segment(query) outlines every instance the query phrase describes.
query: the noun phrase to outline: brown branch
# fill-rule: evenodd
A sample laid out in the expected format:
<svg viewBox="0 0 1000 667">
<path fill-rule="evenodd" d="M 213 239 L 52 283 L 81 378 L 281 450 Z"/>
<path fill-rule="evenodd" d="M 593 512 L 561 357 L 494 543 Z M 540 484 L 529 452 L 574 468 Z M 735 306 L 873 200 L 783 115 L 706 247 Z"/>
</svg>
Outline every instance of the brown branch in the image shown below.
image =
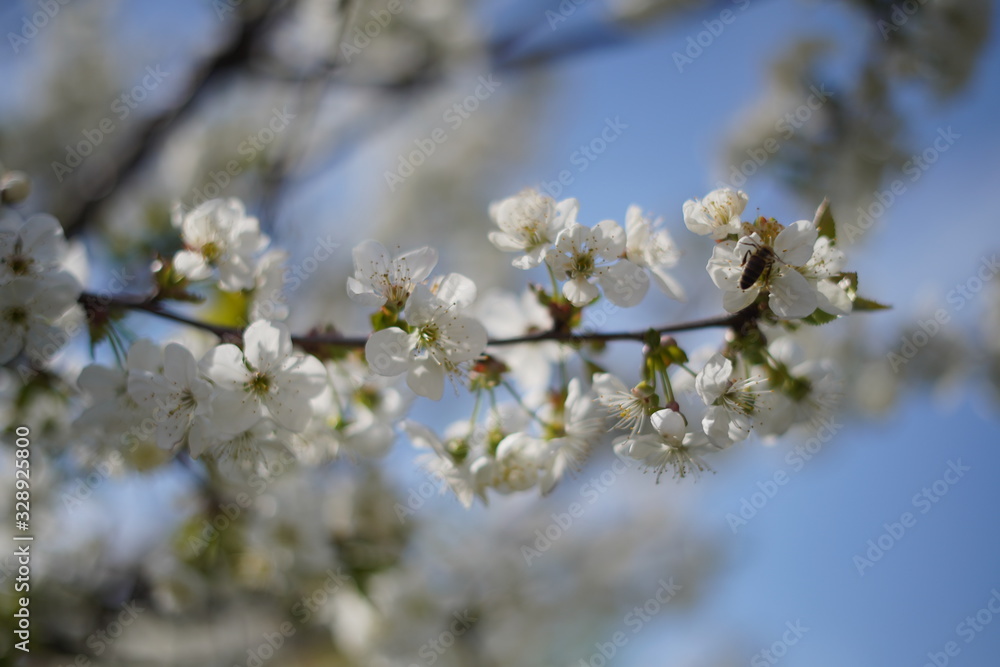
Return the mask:
<svg viewBox="0 0 1000 667">
<path fill-rule="evenodd" d="M 488 346 L 495 347 L 551 341 L 569 343 L 608 342 L 624 340 L 643 342 L 651 329 L 661 335 L 701 329 L 724 327 L 738 329 L 759 315 L 755 306 L 736 313 L 639 331 L 623 332 L 598 332 L 576 333 L 554 330 L 521 336 L 488 340 Z M 90 314 L 95 309 L 123 309 L 144 312 L 172 321 L 210 332 L 225 340 L 241 340 L 242 329 L 215 325 L 180 315 L 164 309 L 159 301 L 152 299 L 110 298 L 84 293 L 79 299 Z M 333 333 L 292 336 L 292 343 L 305 347 L 318 347 L 322 346 L 363 349 L 369 337 L 346 337 Z"/>
</svg>

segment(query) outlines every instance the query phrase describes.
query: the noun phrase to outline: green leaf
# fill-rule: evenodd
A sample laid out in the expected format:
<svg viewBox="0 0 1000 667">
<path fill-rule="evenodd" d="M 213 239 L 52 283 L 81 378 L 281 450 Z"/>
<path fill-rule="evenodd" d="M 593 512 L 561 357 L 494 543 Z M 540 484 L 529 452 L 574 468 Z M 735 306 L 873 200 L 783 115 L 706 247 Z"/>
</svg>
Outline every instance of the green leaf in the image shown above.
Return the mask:
<svg viewBox="0 0 1000 667">
<path fill-rule="evenodd" d="M 808 324 L 817 326 L 831 322 L 837 319 L 837 316 L 828 313 L 817 308 L 810 316 L 801 319 L 802 321 Z"/>
<path fill-rule="evenodd" d="M 814 225 L 818 230 L 820 236 L 825 236 L 831 239 L 831 241 L 836 241 L 836 225 L 831 210 L 828 198 L 824 198 L 817 210 L 814 219 Z"/>
<path fill-rule="evenodd" d="M 891 309 L 893 306 L 886 305 L 873 300 L 861 297 L 856 297 L 853 303 L 853 312 L 875 311 Z"/>
</svg>

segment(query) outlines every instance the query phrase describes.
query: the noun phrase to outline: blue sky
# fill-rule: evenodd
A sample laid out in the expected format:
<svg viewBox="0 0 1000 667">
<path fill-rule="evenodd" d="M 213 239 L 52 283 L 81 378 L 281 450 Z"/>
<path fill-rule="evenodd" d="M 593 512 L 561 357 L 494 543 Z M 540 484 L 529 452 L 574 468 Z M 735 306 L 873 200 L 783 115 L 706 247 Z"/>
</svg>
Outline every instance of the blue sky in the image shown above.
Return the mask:
<svg viewBox="0 0 1000 667">
<path fill-rule="evenodd" d="M 771 449 L 747 442 L 699 482 L 697 513 L 691 520 L 718 537 L 728 563 L 693 618 L 629 648 L 618 664 L 661 664 L 686 652 L 684 638 L 699 637 L 710 645 L 734 634 L 745 642 L 734 650 L 734 664 L 750 664 L 755 651 L 780 638 L 786 622 L 800 619 L 811 629 L 780 661 L 786 665 L 924 665 L 928 652 L 941 652 L 950 640 L 961 650 L 949 663 L 966 666 L 995 664 L 1000 651 L 1000 617 L 973 636 L 955 634 L 958 624 L 987 605 L 993 589 L 1000 586 L 1000 542 L 993 510 L 1000 498 L 994 471 L 999 463 L 997 407 L 970 388 L 949 406 L 941 406 L 924 389 L 904 389 L 897 408 L 885 418 L 851 422 L 789 481 L 735 536 L 725 518 L 777 471 L 790 469 L 784 458 L 794 442 L 784 441 Z M 842 49 L 861 43 L 858 23 L 833 4 L 755 3 L 681 75 L 669 58 L 700 28 L 701 17 L 673 27 L 634 47 L 562 66 L 573 112 L 560 118 L 548 151 L 558 158 L 592 136 L 604 117 L 619 115 L 633 127 L 573 184 L 595 219 L 622 216 L 623 205 L 635 200 L 679 224 L 681 202 L 708 191 L 717 180 L 721 143 L 741 110 L 760 95 L 766 66 L 786 44 L 785 38 L 807 29 L 839 37 Z M 895 305 L 895 311 L 868 317 L 869 331 L 884 343 L 902 322 L 943 307 L 956 317 L 951 326 L 968 325 L 982 310 L 985 291 L 959 314 L 946 303 L 946 292 L 972 275 L 982 256 L 1000 248 L 993 196 L 1000 181 L 1000 136 L 995 127 L 1000 91 L 1000 49 L 991 39 L 968 90 L 952 103 L 942 104 L 912 93 L 914 148 L 929 146 L 940 127 L 952 126 L 962 137 L 903 195 L 850 259 L 871 295 Z M 914 514 L 915 523 L 880 561 L 860 576 L 853 560 L 906 510 Z M 752 205 L 787 216 L 810 217 L 764 179 L 752 179 L 746 186 Z M 913 496 L 943 476 L 951 460 L 972 468 L 925 515 L 913 505 Z M 556 161 L 543 160 L 531 173 L 542 179 Z"/>
</svg>

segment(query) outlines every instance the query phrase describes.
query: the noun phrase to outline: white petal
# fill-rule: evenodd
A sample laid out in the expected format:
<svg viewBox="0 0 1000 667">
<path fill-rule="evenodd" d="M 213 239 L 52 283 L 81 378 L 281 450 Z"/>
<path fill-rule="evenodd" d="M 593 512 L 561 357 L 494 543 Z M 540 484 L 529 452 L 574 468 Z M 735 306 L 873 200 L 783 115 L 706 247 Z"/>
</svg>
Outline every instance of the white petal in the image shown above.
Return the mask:
<svg viewBox="0 0 1000 667">
<path fill-rule="evenodd" d="M 407 386 L 417 394 L 435 400 L 440 400 L 443 395 L 444 381 L 444 372 L 442 368 L 432 361 L 422 361 L 413 366 L 407 376 Z"/>
<path fill-rule="evenodd" d="M 347 292 L 349 297 L 354 301 L 366 306 L 375 307 L 379 307 L 386 302 L 386 297 L 374 292 L 371 287 L 361 282 L 353 277 L 348 277 L 347 282 Z"/>
<path fill-rule="evenodd" d="M 714 403 L 725 391 L 733 371 L 733 365 L 731 361 L 720 353 L 716 353 L 705 365 L 701 372 L 696 376 L 695 387 L 698 394 L 707 405 Z"/>
<path fill-rule="evenodd" d="M 174 269 L 179 275 L 184 276 L 193 281 L 204 280 L 208 278 L 212 275 L 212 270 L 202 255 L 198 253 L 186 250 L 177 251 L 173 259 L 173 265 Z"/>
<path fill-rule="evenodd" d="M 366 344 L 365 353 L 369 366 L 374 373 L 385 376 L 395 376 L 407 371 L 413 363 L 413 355 L 414 343 L 412 337 L 397 327 L 393 327 L 372 333 Z"/>
<path fill-rule="evenodd" d="M 438 285 L 436 295 L 439 300 L 454 307 L 465 308 L 471 305 L 475 300 L 477 291 L 475 283 L 465 276 L 457 273 L 451 273 L 442 279 Z"/>
<path fill-rule="evenodd" d="M 789 319 L 807 317 L 817 308 L 817 296 L 816 287 L 797 271 L 787 268 L 771 281 L 769 304 L 772 311 L 781 318 Z"/>
<path fill-rule="evenodd" d="M 793 266 L 801 266 L 807 263 L 812 255 L 818 232 L 809 220 L 800 220 L 793 223 L 780 232 L 776 238 L 773 247 L 776 256 L 784 262 Z"/>
<path fill-rule="evenodd" d="M 412 282 L 420 282 L 426 279 L 438 262 L 438 254 L 436 249 L 429 247 L 422 247 L 401 255 L 396 261 L 405 265 L 409 270 L 409 277 Z"/>
<path fill-rule="evenodd" d="M 745 291 L 735 290 L 737 291 L 728 291 L 723 293 L 723 308 L 730 313 L 736 313 L 753 303 L 759 292 L 759 286 L 753 286 Z"/>
<path fill-rule="evenodd" d="M 390 265 L 390 257 L 383 245 L 373 240 L 364 240 L 352 249 L 352 253 L 355 269 L 357 274 L 368 278 L 381 275 L 389 271 Z"/>
<path fill-rule="evenodd" d="M 649 277 L 646 271 L 627 259 L 623 259 L 603 270 L 598 279 L 604 291 L 605 296 L 614 304 L 621 307 L 631 307 L 639 304 L 649 290 Z"/>
<path fill-rule="evenodd" d="M 577 278 L 563 283 L 562 292 L 563 296 L 575 306 L 583 306 L 599 296 L 600 292 L 596 286 L 590 283 L 584 278 Z"/>
<path fill-rule="evenodd" d="M 188 386 L 197 374 L 197 366 L 192 353 L 185 347 L 176 343 L 169 343 L 163 351 L 163 375 L 171 383 L 182 386 Z"/>
<path fill-rule="evenodd" d="M 589 245 L 596 253 L 608 261 L 619 258 L 625 252 L 626 240 L 626 233 L 619 224 L 612 220 L 605 220 L 598 223 L 590 232 Z"/>
<path fill-rule="evenodd" d="M 209 350 L 202 359 L 199 365 L 203 373 L 207 376 L 218 386 L 224 390 L 242 391 L 244 383 L 250 379 L 249 372 L 245 366 L 243 351 L 233 344 L 224 344 Z"/>
<path fill-rule="evenodd" d="M 664 409 L 653 413 L 650 417 L 650 423 L 657 432 L 666 439 L 680 443 L 683 438 L 686 428 L 683 416 L 674 410 Z"/>
<path fill-rule="evenodd" d="M 246 359 L 255 370 L 266 371 L 273 367 L 278 365 L 292 353 L 292 345 L 290 332 L 283 323 L 261 320 L 249 325 L 244 334 L 244 346 Z"/>
<path fill-rule="evenodd" d="M 820 309 L 828 313 L 835 315 L 847 315 L 852 311 L 853 303 L 847 291 L 831 280 L 820 280 L 817 284 L 817 304 Z"/>
<path fill-rule="evenodd" d="M 491 243 L 499 250 L 505 252 L 518 252 L 524 250 L 524 244 L 517 239 L 512 237 L 505 232 L 495 230 L 488 233 L 488 237 Z"/>
</svg>

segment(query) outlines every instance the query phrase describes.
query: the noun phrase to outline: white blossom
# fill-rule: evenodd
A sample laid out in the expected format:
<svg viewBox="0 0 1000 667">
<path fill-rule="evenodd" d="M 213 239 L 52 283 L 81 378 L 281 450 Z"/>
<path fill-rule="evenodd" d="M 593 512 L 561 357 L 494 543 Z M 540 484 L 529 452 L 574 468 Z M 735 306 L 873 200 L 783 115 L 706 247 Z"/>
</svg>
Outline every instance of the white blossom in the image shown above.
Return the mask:
<svg viewBox="0 0 1000 667">
<path fill-rule="evenodd" d="M 768 305 L 777 316 L 786 319 L 801 318 L 810 315 L 817 307 L 817 291 L 814 283 L 810 282 L 797 268 L 806 264 L 812 255 L 817 232 L 810 221 L 802 220 L 787 227 L 778 234 L 774 242 L 773 251 L 776 257 L 771 265 L 756 282 L 744 290 L 739 286 L 749 258 L 765 244 L 757 232 L 741 238 L 738 242 L 726 241 L 716 244 L 707 266 L 710 276 L 717 287 L 723 291 L 723 307 L 727 312 L 735 313 L 753 303 L 762 289 L 766 289 L 769 296 Z"/>
<path fill-rule="evenodd" d="M 473 451 L 471 446 L 476 444 L 463 440 L 463 451 L 450 451 L 443 440 L 427 427 L 414 421 L 404 420 L 401 427 L 416 447 L 430 450 L 431 454 L 422 458 L 421 462 L 434 477 L 443 481 L 455 494 L 464 507 L 469 508 L 477 496 L 485 505 L 488 501 L 486 491 L 492 478 L 492 469 L 481 451 Z M 468 424 L 462 424 L 467 430 Z"/>
<path fill-rule="evenodd" d="M 186 214 L 175 209 L 174 224 L 180 227 L 185 248 L 174 255 L 174 267 L 177 273 L 192 280 L 205 280 L 212 276 L 214 267 L 219 273 L 219 288 L 224 291 L 237 291 L 255 287 L 256 257 L 269 243 L 269 238 L 260 232 L 258 220 L 246 214 L 243 204 L 237 198 L 224 199 L 213 199 L 205 202 Z"/>
<path fill-rule="evenodd" d="M 56 283 L 69 280 L 69 274 L 64 271 L 64 262 L 68 253 L 68 248 L 61 225 L 53 216 L 45 214 L 37 214 L 23 221 L 16 213 L 9 213 L 0 218 L 0 285 L 14 280 L 21 279 L 43 280 L 54 277 Z"/>
<path fill-rule="evenodd" d="M 347 292 L 351 299 L 367 306 L 380 307 L 387 303 L 396 308 L 402 308 L 416 285 L 422 283 L 436 266 L 438 257 L 435 249 L 428 247 L 419 248 L 391 258 L 386 248 L 374 240 L 367 240 L 356 246 L 352 252 L 355 270 L 354 276 L 347 278 Z"/>
<path fill-rule="evenodd" d="M 670 409 L 664 409 L 651 414 L 649 422 L 650 428 L 639 434 L 615 439 L 615 451 L 622 456 L 627 456 L 643 463 L 646 468 L 655 472 L 657 483 L 667 468 L 673 468 L 676 476 L 684 478 L 691 469 L 698 472 L 710 469 L 701 456 L 718 450 L 703 432 L 688 432 L 683 415 Z"/>
<path fill-rule="evenodd" d="M 569 199 L 556 203 L 552 198 L 545 196 L 533 189 L 527 189 L 518 194 L 491 204 L 489 210 L 491 219 L 501 230 L 489 232 L 489 239 L 497 249 L 506 252 L 524 253 L 512 261 L 512 265 L 523 270 L 537 267 L 546 257 L 560 232 L 566 227 L 575 223 L 579 205 L 576 199 Z"/>
<path fill-rule="evenodd" d="M 194 356 L 187 348 L 176 343 L 169 343 L 163 351 L 163 368 L 160 372 L 139 368 L 129 371 L 127 388 L 129 396 L 152 417 L 156 424 L 156 442 L 161 448 L 169 449 L 184 440 L 193 418 L 210 415 L 212 390 L 210 383 L 200 375 Z"/>
<path fill-rule="evenodd" d="M 476 302 L 475 315 L 485 326 L 491 337 L 498 339 L 514 337 L 551 331 L 553 323 L 549 310 L 540 304 L 534 292 L 526 290 L 519 297 L 509 292 L 491 291 Z M 549 385 L 552 365 L 567 355 L 562 345 L 554 341 L 538 341 L 529 343 L 489 347 L 488 352 L 505 363 L 519 386 L 530 394 L 541 391 Z"/>
<path fill-rule="evenodd" d="M 409 334 L 396 326 L 374 332 L 365 345 L 365 353 L 372 371 L 381 375 L 394 376 L 406 373 L 407 385 L 419 395 L 438 400 L 443 394 L 445 376 L 457 374 L 461 363 L 477 358 L 486 347 L 487 335 L 485 328 L 478 320 L 459 313 L 475 298 L 475 287 L 471 280 L 458 274 L 451 274 L 439 284 L 437 294 L 423 285 L 418 285 L 409 299 L 405 309 L 405 320 L 411 328 Z"/>
<path fill-rule="evenodd" d="M 285 283 L 286 262 L 289 256 L 287 252 L 282 250 L 273 249 L 265 252 L 260 258 L 256 266 L 255 285 L 252 291 L 249 307 L 249 321 L 265 320 L 284 320 L 288 317 L 289 309 L 283 294 Z"/>
<path fill-rule="evenodd" d="M 614 429 L 627 429 L 634 434 L 640 431 L 649 416 L 652 403 L 653 390 L 644 392 L 638 389 L 628 389 L 621 380 L 609 373 L 596 373 L 593 378 L 593 388 L 596 395 L 596 400 L 608 410 L 611 416 L 616 417 L 619 421 L 614 425 Z"/>
<path fill-rule="evenodd" d="M 626 233 L 614 220 L 604 220 L 591 229 L 578 224 L 571 224 L 561 231 L 556 241 L 554 251 L 546 256 L 546 260 L 554 271 L 558 279 L 566 281 L 562 287 L 562 294 L 572 304 L 579 307 L 585 305 L 600 295 L 598 288 L 592 281 L 596 280 L 604 290 L 606 296 L 613 304 L 623 307 L 630 307 L 640 302 L 648 287 L 648 280 L 643 270 L 627 259 L 620 259 L 626 248 Z"/>
<path fill-rule="evenodd" d="M 833 315 L 847 315 L 852 311 L 853 305 L 851 297 L 846 288 L 849 284 L 847 278 L 837 281 L 836 276 L 842 273 L 846 264 L 846 258 L 843 252 L 838 249 L 827 236 L 819 236 L 815 242 L 811 258 L 803 267 L 803 274 L 809 279 L 815 282 L 817 290 L 817 305 L 819 309 Z"/>
<path fill-rule="evenodd" d="M 22 277 L 0 284 L 0 363 L 6 363 L 23 351 L 31 359 L 46 360 L 67 341 L 68 335 L 60 324 L 60 319 L 75 305 L 80 293 L 79 283 L 67 273 L 60 273 L 56 276 L 43 281 Z"/>
<path fill-rule="evenodd" d="M 708 407 L 702 421 L 702 425 L 706 434 L 713 443 L 722 448 L 746 439 L 750 433 L 760 391 L 757 386 L 764 381 L 763 377 L 742 378 L 735 373 L 732 361 L 721 354 L 716 354 L 708 361 L 695 380 L 696 391 Z"/>
<path fill-rule="evenodd" d="M 549 493 L 568 471 L 579 472 L 594 446 L 605 431 L 601 420 L 598 416 L 593 393 L 583 391 L 580 378 L 572 378 L 569 383 L 565 401 L 560 412 L 552 408 L 547 411 L 541 411 L 540 416 L 548 425 L 546 434 L 547 452 L 542 468 L 541 490 L 543 494 Z"/>
<path fill-rule="evenodd" d="M 656 229 L 653 223 L 643 215 L 641 208 L 636 205 L 631 205 L 626 212 L 626 258 L 638 267 L 648 270 L 658 288 L 669 297 L 679 300 L 684 300 L 684 289 L 667 270 L 675 266 L 681 254 L 667 231 L 662 229 Z"/>
<path fill-rule="evenodd" d="M 732 234 L 740 234 L 741 226 L 741 215 L 748 201 L 748 197 L 744 192 L 726 188 L 711 191 L 703 200 L 694 199 L 686 201 L 683 206 L 684 222 L 689 230 L 700 235 L 712 235 L 714 239 L 721 240 Z"/>
<path fill-rule="evenodd" d="M 264 417 L 270 417 L 279 425 L 293 432 L 302 432 L 312 416 L 309 400 L 321 393 L 326 385 L 327 376 L 324 366 L 315 357 L 293 353 L 290 333 L 283 324 L 262 320 L 249 325 L 244 334 L 244 351 L 232 344 L 219 345 L 208 352 L 201 361 L 201 369 L 216 386 L 217 392 L 213 400 L 213 423 L 231 433 L 244 431 Z"/>
</svg>

